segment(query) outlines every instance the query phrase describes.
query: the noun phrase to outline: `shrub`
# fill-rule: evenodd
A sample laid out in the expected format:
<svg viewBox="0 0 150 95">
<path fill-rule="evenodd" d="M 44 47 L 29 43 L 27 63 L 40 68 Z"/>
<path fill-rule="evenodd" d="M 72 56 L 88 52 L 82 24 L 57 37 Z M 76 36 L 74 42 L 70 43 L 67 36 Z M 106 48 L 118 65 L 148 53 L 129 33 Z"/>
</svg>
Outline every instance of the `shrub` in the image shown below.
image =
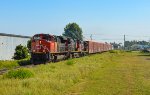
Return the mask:
<svg viewBox="0 0 150 95">
<path fill-rule="evenodd" d="M 140 52 L 144 53 L 148 53 L 150 52 L 146 49 L 145 49 Z"/>
<path fill-rule="evenodd" d="M 72 65 L 76 63 L 72 60 L 70 59 L 68 60 L 67 60 L 66 64 L 68 65 Z"/>
<path fill-rule="evenodd" d="M 19 69 L 17 70 L 11 70 L 7 73 L 4 75 L 4 77 L 9 78 L 13 78 L 17 79 L 18 78 L 19 79 L 23 79 L 32 77 L 34 74 L 30 71 L 26 69 Z"/>
<path fill-rule="evenodd" d="M 15 53 L 14 52 L 14 57 L 13 58 L 17 60 L 23 59 L 28 57 L 28 51 L 27 47 L 21 45 L 17 45 L 19 46 L 16 46 Z"/>
</svg>

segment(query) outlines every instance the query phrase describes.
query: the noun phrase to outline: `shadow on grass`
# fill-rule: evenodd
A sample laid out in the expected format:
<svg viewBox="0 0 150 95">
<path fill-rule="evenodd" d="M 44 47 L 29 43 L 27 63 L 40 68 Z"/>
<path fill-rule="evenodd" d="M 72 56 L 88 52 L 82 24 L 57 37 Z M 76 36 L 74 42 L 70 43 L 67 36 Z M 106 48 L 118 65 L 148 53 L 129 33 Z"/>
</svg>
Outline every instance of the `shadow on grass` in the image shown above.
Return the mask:
<svg viewBox="0 0 150 95">
<path fill-rule="evenodd" d="M 146 60 L 150 60 L 150 58 L 146 58 Z"/>
<path fill-rule="evenodd" d="M 140 54 L 137 56 L 150 56 L 150 54 Z"/>
<path fill-rule="evenodd" d="M 150 53 L 144 53 L 146 54 L 141 54 L 137 56 L 142 56 L 147 57 L 144 59 L 149 60 L 150 60 Z"/>
<path fill-rule="evenodd" d="M 21 66 L 31 65 L 31 64 L 30 60 L 21 60 L 17 62 L 19 63 L 18 64 Z"/>
</svg>

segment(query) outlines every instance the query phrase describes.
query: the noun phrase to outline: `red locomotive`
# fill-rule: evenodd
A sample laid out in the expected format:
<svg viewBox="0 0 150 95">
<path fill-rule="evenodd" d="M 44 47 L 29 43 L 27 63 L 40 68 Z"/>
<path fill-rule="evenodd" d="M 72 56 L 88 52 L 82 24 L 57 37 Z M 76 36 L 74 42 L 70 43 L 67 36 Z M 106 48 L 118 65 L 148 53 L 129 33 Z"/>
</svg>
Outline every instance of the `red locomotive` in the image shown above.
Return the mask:
<svg viewBox="0 0 150 95">
<path fill-rule="evenodd" d="M 62 36 L 57 36 L 46 34 L 37 34 L 32 37 L 31 48 L 31 62 L 35 64 L 41 63 L 42 60 L 45 64 L 48 61 L 56 61 L 59 55 L 63 55 L 65 57 L 63 58 L 68 58 L 73 57 L 82 56 L 86 54 L 93 53 L 95 53 L 107 51 L 112 49 L 112 46 L 109 44 L 105 43 L 101 43 L 89 41 L 86 41 L 74 40 L 70 38 Z"/>
</svg>

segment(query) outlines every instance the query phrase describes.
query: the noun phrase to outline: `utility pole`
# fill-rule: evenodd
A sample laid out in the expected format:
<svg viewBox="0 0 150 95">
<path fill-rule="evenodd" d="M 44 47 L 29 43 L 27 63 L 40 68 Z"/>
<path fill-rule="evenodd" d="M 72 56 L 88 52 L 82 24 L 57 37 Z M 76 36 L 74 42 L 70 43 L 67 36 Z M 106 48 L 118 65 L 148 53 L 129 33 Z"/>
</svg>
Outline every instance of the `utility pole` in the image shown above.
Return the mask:
<svg viewBox="0 0 150 95">
<path fill-rule="evenodd" d="M 149 44 L 147 45 L 150 45 L 150 37 L 149 40 Z"/>
<path fill-rule="evenodd" d="M 125 47 L 126 35 L 124 35 L 124 49 L 125 51 Z"/>
<path fill-rule="evenodd" d="M 92 33 L 90 36 L 91 42 L 92 40 Z"/>
</svg>

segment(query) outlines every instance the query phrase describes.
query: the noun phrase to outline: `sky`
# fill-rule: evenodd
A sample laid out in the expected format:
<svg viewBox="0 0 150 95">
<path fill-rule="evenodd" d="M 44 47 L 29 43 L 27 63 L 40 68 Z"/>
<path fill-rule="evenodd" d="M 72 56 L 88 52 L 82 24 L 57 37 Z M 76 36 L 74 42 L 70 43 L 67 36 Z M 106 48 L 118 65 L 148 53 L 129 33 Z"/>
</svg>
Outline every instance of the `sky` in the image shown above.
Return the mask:
<svg viewBox="0 0 150 95">
<path fill-rule="evenodd" d="M 75 22 L 82 28 L 85 39 L 90 39 L 90 35 L 92 34 L 92 39 L 97 41 L 110 42 L 116 41 L 118 42 L 122 42 L 123 40 L 123 35 L 126 35 L 126 40 L 150 40 L 150 0 L 0 0 L 0 33 L 4 33 L 22 35 L 33 36 L 34 34 L 41 33 L 48 33 L 54 35 L 61 35 L 64 31 L 64 27 L 69 23 Z"/>
</svg>

